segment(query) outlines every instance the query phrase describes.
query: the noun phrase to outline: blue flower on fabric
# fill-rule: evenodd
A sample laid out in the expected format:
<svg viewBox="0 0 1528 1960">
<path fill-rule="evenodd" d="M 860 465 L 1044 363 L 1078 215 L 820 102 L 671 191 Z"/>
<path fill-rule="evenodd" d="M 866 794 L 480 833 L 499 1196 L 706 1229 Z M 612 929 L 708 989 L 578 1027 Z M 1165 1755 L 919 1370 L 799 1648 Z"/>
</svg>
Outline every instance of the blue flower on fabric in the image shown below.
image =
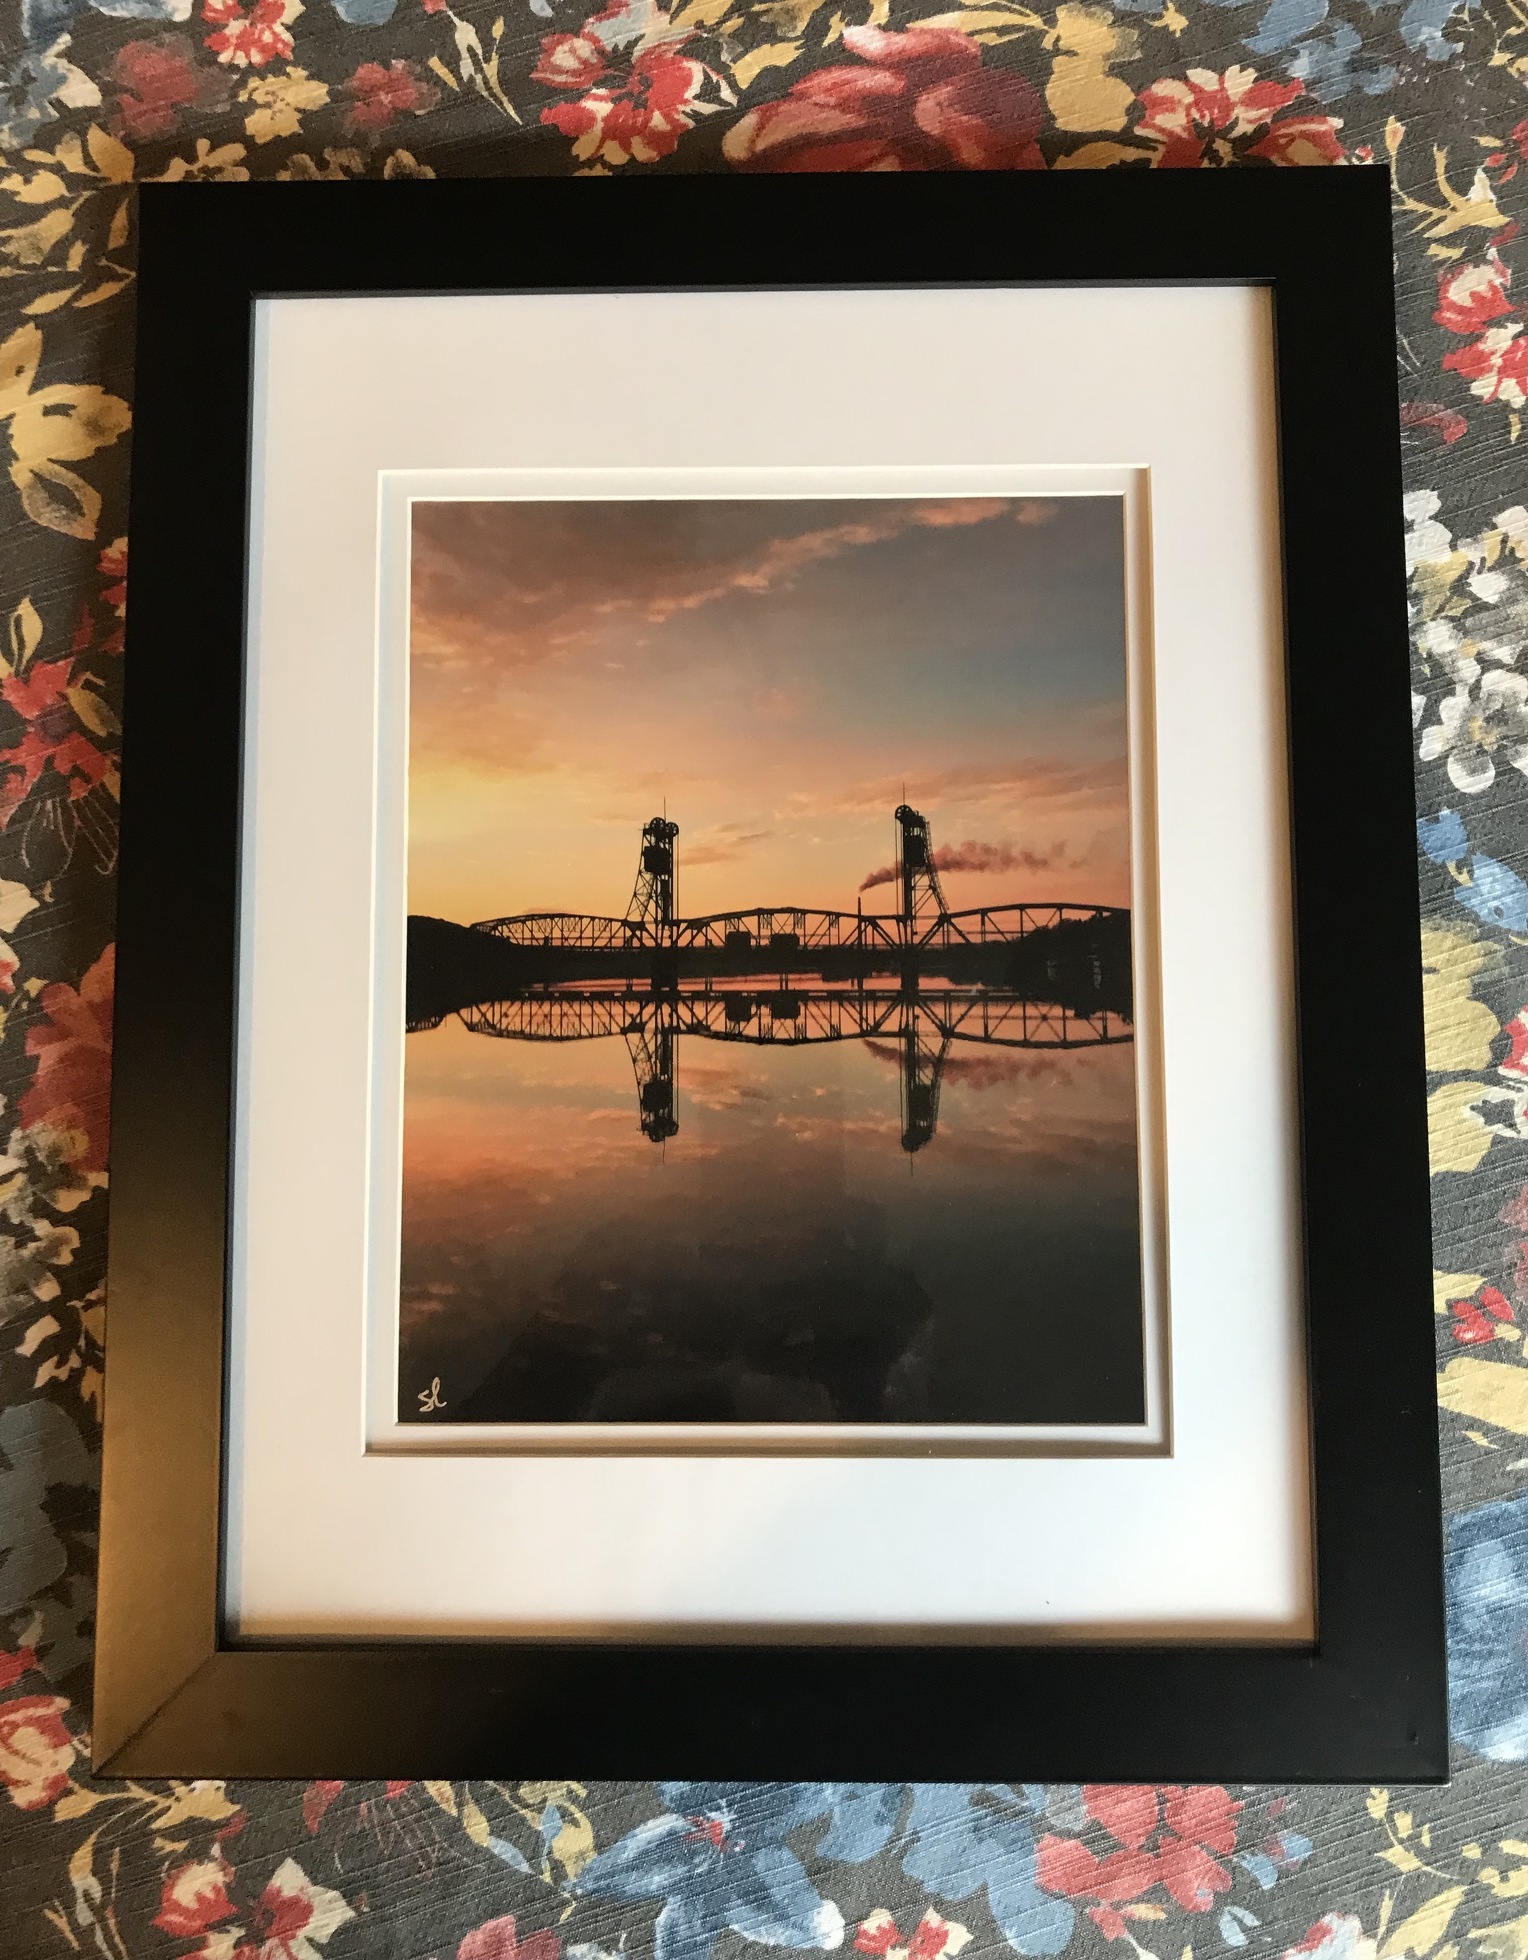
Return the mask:
<svg viewBox="0 0 1528 1960">
<path fill-rule="evenodd" d="M 1449 1519 L 1445 1575 L 1451 1729 L 1453 1736 L 1476 1754 L 1494 1761 L 1528 1761 L 1528 1494 L 1483 1504 Z"/>
<path fill-rule="evenodd" d="M 1323 101 L 1337 101 L 1355 88 L 1370 96 L 1385 93 L 1400 78 L 1396 65 L 1375 60 L 1364 54 L 1361 35 L 1346 21 L 1334 21 L 1326 37 L 1315 32 L 1329 22 L 1332 0 L 1264 0 L 1263 9 L 1242 45 L 1265 58 L 1291 48 L 1297 49 L 1284 71 Z M 1397 31 L 1404 46 L 1431 61 L 1447 61 L 1459 52 L 1460 43 L 1448 39 L 1442 29 L 1456 13 L 1462 16 L 1477 10 L 1481 0 L 1368 0 L 1371 15 L 1401 6 Z M 1157 0 L 1117 0 L 1118 5 L 1131 12 L 1152 12 Z M 1210 0 L 1210 4 L 1233 11 L 1249 4 L 1249 0 Z"/>
<path fill-rule="evenodd" d="M 1232 1861 L 1247 1870 L 1265 1893 L 1272 1889 L 1281 1873 L 1298 1869 L 1313 1854 L 1313 1842 L 1299 1833 L 1279 1832 L 1260 1848 L 1238 1852 Z"/>
<path fill-rule="evenodd" d="M 1419 819 L 1417 826 L 1419 848 L 1432 861 L 1447 867 L 1457 882 L 1453 898 L 1483 923 L 1513 934 L 1528 934 L 1528 886 L 1512 869 L 1484 854 L 1471 855 L 1467 831 L 1458 813 L 1447 809 L 1434 818 Z"/>
<path fill-rule="evenodd" d="M 1493 858 L 1477 854 L 1469 862 L 1469 882 L 1455 889 L 1454 899 L 1484 923 L 1518 935 L 1528 931 L 1528 888 L 1517 874 Z"/>
<path fill-rule="evenodd" d="M 92 10 L 112 18 L 181 23 L 191 19 L 194 0 L 23 0 L 22 19 L 24 39 L 33 46 L 66 30 L 87 4 Z M 380 25 L 389 21 L 396 9 L 397 0 L 330 0 L 338 18 L 351 25 Z"/>
<path fill-rule="evenodd" d="M 1424 52 L 1428 60 L 1438 62 L 1450 60 L 1462 45 L 1447 38 L 1442 30 L 1456 14 L 1462 19 L 1477 10 L 1481 0 L 1409 0 L 1401 17 L 1399 31 L 1404 44 L 1412 50 Z"/>
<path fill-rule="evenodd" d="M 100 103 L 99 87 L 84 72 L 64 57 L 70 37 L 61 34 L 47 48 L 33 47 L 23 51 L 15 61 L 0 70 L 0 149 L 21 149 L 34 140 L 36 130 L 57 118 L 59 104 L 70 108 L 93 107 Z"/>
<path fill-rule="evenodd" d="M 657 1786 L 670 1812 L 636 1828 L 587 1864 L 573 1883 L 575 1892 L 624 1900 L 665 1899 L 656 1924 L 656 1960 L 706 1960 L 719 1936 L 728 1930 L 760 1944 L 826 1950 L 841 1945 L 845 1926 L 839 1907 L 819 1894 L 784 1837 L 793 1829 L 825 1817 L 829 1825 L 817 1849 L 828 1857 L 856 1863 L 875 1855 L 888 1840 L 901 1803 L 902 1790 L 896 1785 L 691 1783 L 670 1781 Z"/>
<path fill-rule="evenodd" d="M 906 1830 L 910 1841 L 902 1856 L 903 1870 L 944 1901 L 962 1901 L 985 1886 L 992 1917 L 1015 1952 L 1040 1957 L 1060 1953 L 1072 1934 L 1075 1914 L 1069 1902 L 1040 1891 L 1035 1881 L 1036 1861 L 1034 1838 L 1028 1814 L 1029 1795 L 994 1786 L 925 1784 L 913 1786 L 914 1802 Z"/>
<path fill-rule="evenodd" d="M 1397 28 L 1404 46 L 1434 61 L 1446 61 L 1459 51 L 1459 43 L 1446 40 L 1442 29 L 1456 12 L 1467 14 L 1479 5 L 1479 0 L 1406 0 Z M 1257 53 L 1269 53 L 1290 45 L 1328 20 L 1329 0 L 1271 0 L 1245 45 Z M 1340 45 L 1343 37 L 1351 36 L 1350 54 L 1358 46 L 1358 38 L 1351 28 L 1339 27 L 1333 39 Z M 1378 12 L 1385 6 L 1400 4 L 1400 0 L 1374 0 L 1371 11 Z M 1239 5 L 1242 0 L 1214 0 L 1217 5 Z M 1369 80 L 1360 83 L 1371 93 L 1380 92 Z M 1397 70 L 1387 67 L 1388 83 L 1395 81 Z"/>
<path fill-rule="evenodd" d="M 1300 43 L 1285 69 L 1291 79 L 1303 82 L 1309 92 L 1322 101 L 1339 101 L 1354 88 L 1370 96 L 1386 93 L 1396 82 L 1400 71 L 1392 64 L 1369 60 L 1364 54 L 1361 37 L 1348 22 L 1335 23 L 1329 36 L 1314 35 Z"/>
<path fill-rule="evenodd" d="M 1469 854 L 1469 841 L 1465 826 L 1457 811 L 1445 810 L 1436 817 L 1419 819 L 1417 825 L 1419 847 L 1431 861 L 1441 864 L 1458 863 Z"/>
<path fill-rule="evenodd" d="M 21 18 L 23 37 L 34 46 L 68 30 L 87 0 L 23 0 Z M 92 10 L 112 18 L 183 23 L 191 18 L 193 0 L 88 0 Z"/>
</svg>

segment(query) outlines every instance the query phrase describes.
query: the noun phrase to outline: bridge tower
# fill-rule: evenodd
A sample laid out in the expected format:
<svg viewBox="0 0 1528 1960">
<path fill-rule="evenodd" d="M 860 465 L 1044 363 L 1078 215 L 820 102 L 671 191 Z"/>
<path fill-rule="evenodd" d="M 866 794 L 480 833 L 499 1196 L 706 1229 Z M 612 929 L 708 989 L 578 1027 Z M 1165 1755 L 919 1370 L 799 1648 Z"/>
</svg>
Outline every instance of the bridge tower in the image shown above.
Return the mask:
<svg viewBox="0 0 1528 1960">
<path fill-rule="evenodd" d="M 625 917 L 626 924 L 643 927 L 644 934 L 655 939 L 666 938 L 674 921 L 674 842 L 680 827 L 662 816 L 648 820 L 644 827 L 635 886 Z"/>
<path fill-rule="evenodd" d="M 677 1043 L 676 1016 L 672 1002 L 664 1001 L 638 1012 L 624 1030 L 637 1084 L 641 1132 L 650 1140 L 661 1144 L 677 1133 L 675 1068 Z"/>
<path fill-rule="evenodd" d="M 894 814 L 898 827 L 897 857 L 902 904 L 901 912 L 905 939 L 915 945 L 922 938 L 924 930 L 946 914 L 947 908 L 938 877 L 928 819 L 904 803 L 897 807 Z"/>
<path fill-rule="evenodd" d="M 901 1080 L 902 1148 L 911 1155 L 933 1139 L 937 1126 L 940 1089 L 949 1038 L 938 1031 L 913 1002 L 903 1002 L 901 1032 Z"/>
</svg>

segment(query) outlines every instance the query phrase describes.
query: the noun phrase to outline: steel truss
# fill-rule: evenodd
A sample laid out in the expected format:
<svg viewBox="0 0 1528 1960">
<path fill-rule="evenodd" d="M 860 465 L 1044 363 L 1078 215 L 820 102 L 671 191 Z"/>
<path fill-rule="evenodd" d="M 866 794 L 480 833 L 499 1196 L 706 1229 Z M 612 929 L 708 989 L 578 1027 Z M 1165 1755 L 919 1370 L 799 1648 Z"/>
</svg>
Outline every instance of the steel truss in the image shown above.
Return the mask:
<svg viewBox="0 0 1528 1960">
<path fill-rule="evenodd" d="M 937 1040 L 974 1042 L 1016 1048 L 1072 1048 L 1130 1041 L 1132 1025 L 1117 1014 L 1102 1010 L 1089 1014 L 1012 994 L 978 988 L 931 988 L 912 993 L 888 990 L 791 990 L 772 993 L 709 989 L 654 993 L 647 989 L 603 992 L 578 989 L 540 991 L 460 1010 L 460 1020 L 474 1033 L 521 1041 L 562 1042 L 638 1034 L 650 1039 L 661 1025 L 669 1033 L 774 1047 L 883 1037 L 902 1032 L 905 1015 L 912 1014 Z"/>
<path fill-rule="evenodd" d="M 606 951 L 635 950 L 653 947 L 720 952 L 747 949 L 767 957 L 771 944 L 790 948 L 873 952 L 1019 942 L 1032 933 L 1076 921 L 1099 921 L 1128 916 L 1127 908 L 1061 903 L 991 906 L 951 912 L 918 922 L 913 932 L 904 916 L 787 907 L 744 910 L 673 921 L 665 928 L 642 920 L 555 912 L 522 914 L 478 923 L 474 929 L 525 947 Z"/>
</svg>

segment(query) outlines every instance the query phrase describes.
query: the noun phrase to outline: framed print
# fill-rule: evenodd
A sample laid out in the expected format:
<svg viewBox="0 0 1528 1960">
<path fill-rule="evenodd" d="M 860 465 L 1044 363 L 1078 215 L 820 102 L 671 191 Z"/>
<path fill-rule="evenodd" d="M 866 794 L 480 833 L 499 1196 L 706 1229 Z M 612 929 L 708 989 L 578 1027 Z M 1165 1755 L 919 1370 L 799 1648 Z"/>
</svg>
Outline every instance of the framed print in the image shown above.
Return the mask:
<svg viewBox="0 0 1528 1960">
<path fill-rule="evenodd" d="M 521 478 L 388 483 L 409 569 L 407 935 L 402 1194 L 378 1192 L 377 1263 L 397 1239 L 401 1273 L 376 1289 L 379 1426 L 530 1447 L 576 1433 L 635 1447 L 791 1437 L 800 1446 L 1098 1435 L 1123 1443 L 1162 1441 L 1160 1328 L 1143 1272 L 1131 941 L 1126 568 L 1128 496 L 1072 476 L 1060 495 L 898 494 L 891 477 L 810 470 L 793 496 L 783 474 L 682 472 L 658 481 Z M 1053 1305 L 1070 1290 L 1088 1301 L 1089 1340 L 1078 1343 Z M 917 795 L 978 834 L 943 842 Z M 1013 729 L 1049 730 L 1015 770 Z M 504 875 L 507 834 L 524 881 Z"/>
<path fill-rule="evenodd" d="M 466 184 L 144 191 L 113 1159 L 112 1296 L 95 1748 L 106 1771 L 200 1775 L 476 1775 L 510 1760 L 595 1774 L 1153 1780 L 1429 1780 L 1447 1765 L 1409 734 L 1386 178 L 1351 171 Z M 1338 805 L 1387 987 L 1357 1017 L 1341 984 L 1351 884 L 1333 860 Z M 176 359 L 187 322 L 228 351 L 228 386 L 209 400 Z M 1361 1270 L 1387 1301 L 1381 1344 L 1352 1311 L 1358 1220 L 1381 1216 Z M 188 811 L 176 757 L 193 734 L 220 787 Z M 1364 795 L 1347 787 L 1362 714 Z"/>
<path fill-rule="evenodd" d="M 1131 925 L 1151 943 L 1151 906 L 1131 905 L 1130 721 L 1147 738 L 1146 491 L 1138 471 L 939 470 L 870 469 L 388 473 L 383 486 L 384 558 L 406 572 L 383 665 L 396 707 L 385 743 L 409 813 L 381 845 L 393 937 L 407 916 L 403 1005 L 379 1011 L 373 1080 L 402 1083 L 402 1168 L 374 1181 L 368 1441 L 374 1448 L 867 1450 L 953 1448 L 1164 1450 L 1168 1436 L 1164 1295 L 1153 1139 L 1154 1001 L 1136 1002 Z M 1088 1301 L 1085 1342 L 1054 1307 L 1068 1292 Z M 940 841 L 934 804 L 973 835 Z M 514 834 L 521 881 L 505 877 L 504 835 Z"/>
</svg>

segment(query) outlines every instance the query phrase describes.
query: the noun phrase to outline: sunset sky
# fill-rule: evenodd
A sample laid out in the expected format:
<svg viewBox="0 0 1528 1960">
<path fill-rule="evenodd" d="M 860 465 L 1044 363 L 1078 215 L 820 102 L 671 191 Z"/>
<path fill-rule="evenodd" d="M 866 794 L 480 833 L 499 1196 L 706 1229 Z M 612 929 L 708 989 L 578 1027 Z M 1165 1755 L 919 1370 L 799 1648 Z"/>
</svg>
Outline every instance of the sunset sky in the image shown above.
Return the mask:
<svg viewBox="0 0 1528 1960">
<path fill-rule="evenodd" d="M 679 824 L 677 894 L 681 915 L 780 903 L 851 909 L 862 885 L 893 858 L 893 808 L 904 796 L 929 817 L 940 854 L 982 869 L 941 871 L 951 906 L 1049 899 L 1128 904 L 1122 509 L 1119 499 L 961 499 L 819 501 L 450 502 L 413 505 L 409 910 L 467 922 L 539 908 L 621 915 L 631 894 L 642 822 L 664 811 Z M 891 889 L 870 885 L 865 909 L 892 909 Z"/>
</svg>

